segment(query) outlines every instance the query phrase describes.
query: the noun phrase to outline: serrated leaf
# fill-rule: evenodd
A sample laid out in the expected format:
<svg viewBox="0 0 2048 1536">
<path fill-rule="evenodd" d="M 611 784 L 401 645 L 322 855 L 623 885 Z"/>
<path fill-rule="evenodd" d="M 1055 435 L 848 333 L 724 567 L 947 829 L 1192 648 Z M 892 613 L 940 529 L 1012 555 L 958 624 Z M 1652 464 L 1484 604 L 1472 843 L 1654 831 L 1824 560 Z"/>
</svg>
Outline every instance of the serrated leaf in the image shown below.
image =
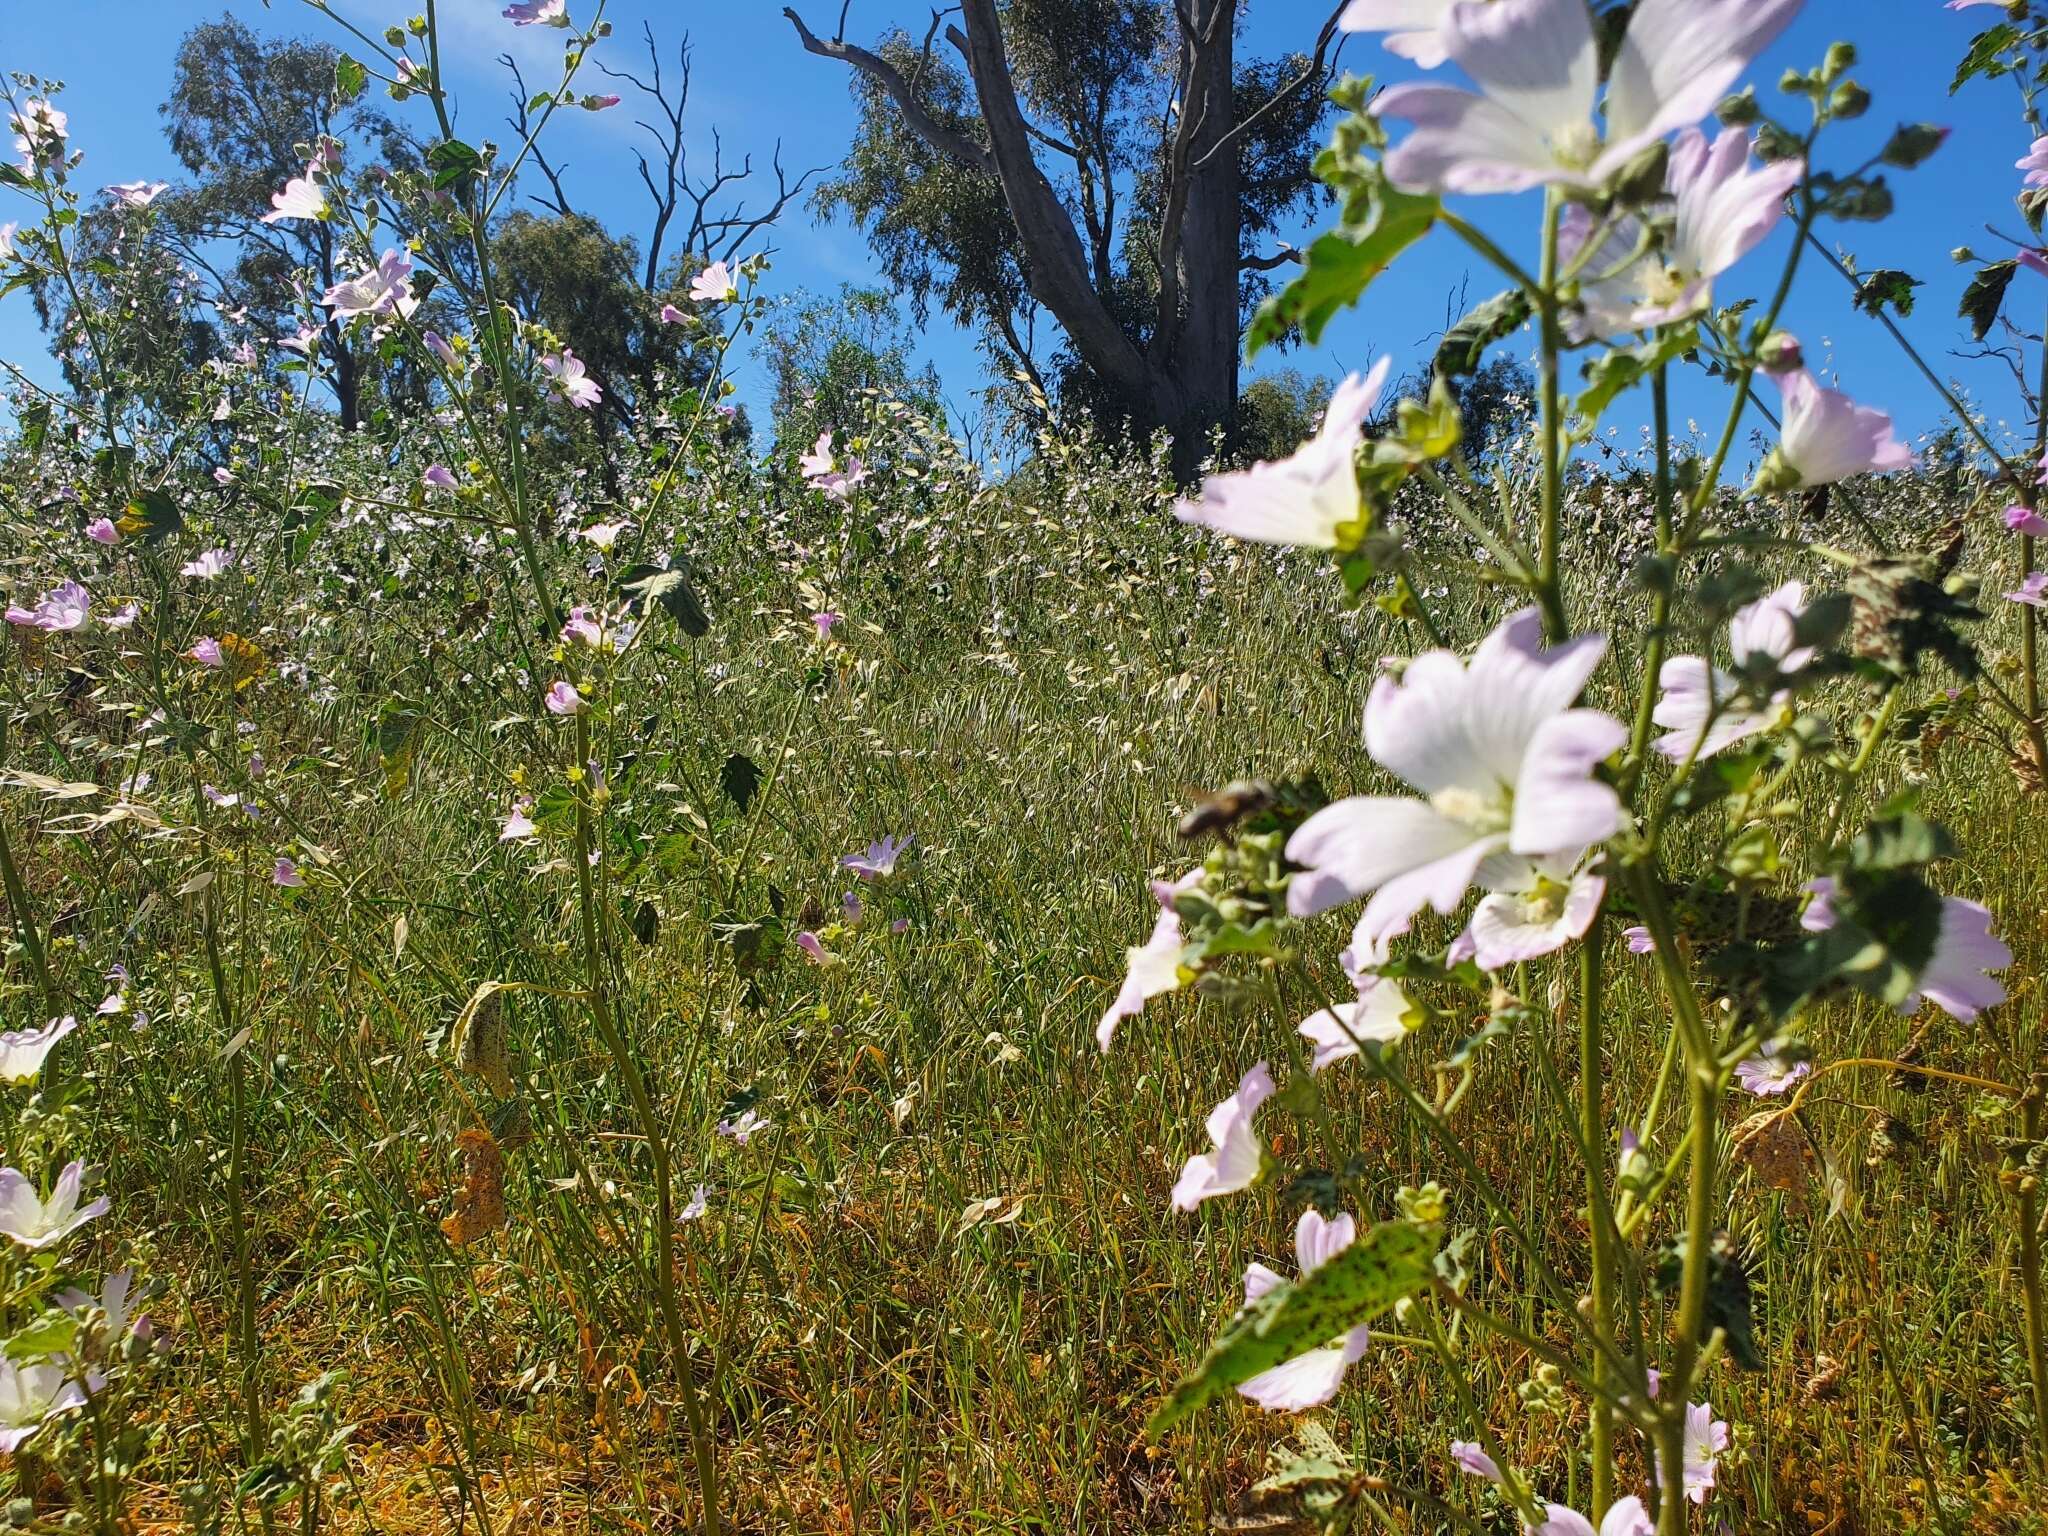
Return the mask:
<svg viewBox="0 0 2048 1536">
<path fill-rule="evenodd" d="M 1974 338 L 1981 341 L 1985 338 L 1996 321 L 2006 293 L 2018 269 L 2017 260 L 2008 259 L 1988 264 L 1978 271 L 1964 291 L 1959 306 L 1959 315 L 1970 321 Z"/>
<path fill-rule="evenodd" d="M 1696 346 L 1696 333 L 1690 326 L 1667 330 L 1646 343 L 1614 349 L 1585 365 L 1586 388 L 1572 401 L 1572 413 L 1587 423 L 1595 423 L 1618 395 L 1654 374 L 1657 369 L 1681 358 Z"/>
<path fill-rule="evenodd" d="M 1440 211 L 1440 201 L 1433 196 L 1408 194 L 1381 180 L 1366 199 L 1366 217 L 1355 223 L 1347 222 L 1313 240 L 1304 254 L 1304 270 L 1279 293 L 1262 302 L 1247 337 L 1248 357 L 1292 330 L 1298 330 L 1307 342 L 1315 344 L 1336 312 L 1353 304 L 1396 257 L 1430 230 Z"/>
<path fill-rule="evenodd" d="M 1913 289 L 1922 285 L 1920 280 L 1896 269 L 1878 269 L 1866 274 L 1860 279 L 1853 303 L 1857 309 L 1874 317 L 1880 316 L 1887 305 L 1903 318 L 1912 315 L 1914 304 Z"/>
<path fill-rule="evenodd" d="M 183 527 L 182 515 L 176 503 L 160 489 L 152 489 L 139 493 L 129 500 L 117 526 L 122 535 L 133 537 L 139 535 L 152 544 L 160 542 Z"/>
<path fill-rule="evenodd" d="M 36 1320 L 7 1337 L 3 1346 L 5 1357 L 12 1361 L 36 1361 L 73 1353 L 77 1346 L 80 1323 L 74 1315 L 60 1311 L 48 1311 Z"/>
<path fill-rule="evenodd" d="M 644 612 L 649 603 L 659 606 L 688 637 L 700 638 L 709 632 L 710 618 L 690 577 L 687 562 L 678 556 L 667 569 L 646 565 L 636 565 L 623 574 L 622 585 L 632 598 L 636 611 Z"/>
<path fill-rule="evenodd" d="M 339 104 L 346 105 L 353 103 L 362 93 L 368 83 L 368 72 L 364 65 L 347 53 L 342 53 L 337 60 L 336 67 L 335 93 Z"/>
<path fill-rule="evenodd" d="M 720 789 L 743 813 L 747 811 L 761 783 L 762 775 L 760 768 L 745 754 L 735 752 L 728 756 L 720 771 Z"/>
<path fill-rule="evenodd" d="M 1995 78 L 2011 71 L 2014 66 L 2004 54 L 2021 41 L 2022 35 L 2018 28 L 2009 23 L 2001 23 L 1978 35 L 1958 68 L 1949 89 L 1952 95 L 1971 79 L 1980 76 Z"/>
<path fill-rule="evenodd" d="M 1240 1311 L 1199 1364 L 1154 1411 L 1145 1428 L 1153 1440 L 1214 1397 L 1306 1351 L 1324 1346 L 1356 1326 L 1369 1322 L 1427 1285 L 1441 1237 L 1436 1226 L 1391 1220 L 1369 1228 L 1349 1246 L 1297 1281 L 1276 1287 Z"/>
<path fill-rule="evenodd" d="M 434 174 L 433 184 L 436 190 L 446 190 L 474 176 L 482 169 L 483 159 L 477 150 L 463 141 L 450 139 L 434 145 L 428 152 L 427 161 Z"/>
<path fill-rule="evenodd" d="M 1432 368 L 1441 376 L 1457 377 L 1472 373 L 1479 367 L 1487 347 L 1517 330 L 1527 321 L 1532 311 L 1531 301 L 1523 290 L 1517 287 L 1502 291 L 1474 307 L 1446 332 L 1433 358 Z"/>
</svg>

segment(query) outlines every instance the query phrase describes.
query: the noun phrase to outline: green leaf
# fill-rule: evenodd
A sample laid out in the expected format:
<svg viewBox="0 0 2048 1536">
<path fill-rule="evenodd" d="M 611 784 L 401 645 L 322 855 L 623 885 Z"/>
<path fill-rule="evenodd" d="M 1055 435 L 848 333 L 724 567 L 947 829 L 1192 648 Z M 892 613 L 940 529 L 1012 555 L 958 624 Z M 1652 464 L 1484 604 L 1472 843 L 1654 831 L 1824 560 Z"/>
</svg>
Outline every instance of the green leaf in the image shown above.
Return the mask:
<svg viewBox="0 0 2048 1536">
<path fill-rule="evenodd" d="M 38 399 L 30 402 L 21 409 L 19 416 L 23 446 L 31 456 L 39 453 L 45 440 L 51 417 L 51 407 L 47 401 Z"/>
<path fill-rule="evenodd" d="M 359 97 L 367 85 L 368 73 L 365 66 L 347 53 L 342 53 L 337 60 L 335 92 L 338 102 L 343 105 L 351 104 Z"/>
<path fill-rule="evenodd" d="M 1878 269 L 1865 274 L 1861 279 L 1853 302 L 1856 309 L 1877 318 L 1888 305 L 1902 318 L 1911 316 L 1914 306 L 1913 289 L 1923 285 L 1920 280 L 1896 269 Z"/>
<path fill-rule="evenodd" d="M 482 157 L 476 149 L 461 140 L 447 140 L 432 146 L 427 155 L 428 166 L 435 172 L 433 184 L 436 190 L 446 190 L 476 175 L 483 167 Z"/>
<path fill-rule="evenodd" d="M 405 791 L 412 764 L 424 735 L 424 717 L 417 711 L 394 700 L 387 700 L 380 708 L 376 726 L 377 751 L 384 774 L 384 792 L 387 798 L 395 799 Z"/>
<path fill-rule="evenodd" d="M 1935 123 L 1902 124 L 1895 132 L 1879 156 L 1885 164 L 1902 169 L 1913 169 L 1933 155 L 1946 140 L 1949 130 Z"/>
<path fill-rule="evenodd" d="M 631 596 L 635 612 L 645 612 L 648 602 L 656 604 L 673 619 L 686 636 L 700 638 L 709 632 L 710 619 L 691 577 L 687 561 L 678 555 L 667 569 L 646 565 L 634 565 L 623 574 L 622 585 Z"/>
<path fill-rule="evenodd" d="M 1988 264 L 1980 270 L 1966 288 L 1959 306 L 1959 315 L 1969 320 L 1974 338 L 1980 341 L 1985 338 L 1998 317 L 2006 292 L 2019 268 L 2016 260 L 2008 259 Z"/>
<path fill-rule="evenodd" d="M 124 535 L 133 536 L 139 534 L 149 543 L 157 543 L 182 528 L 183 522 L 179 507 L 160 489 L 152 489 L 139 493 L 130 499 L 117 525 Z"/>
<path fill-rule="evenodd" d="M 1439 375 L 1457 377 L 1476 371 L 1488 346 L 1518 330 L 1528 319 L 1532 311 L 1531 301 L 1523 290 L 1516 287 L 1501 292 L 1477 305 L 1446 332 L 1435 354 L 1432 366 Z"/>
<path fill-rule="evenodd" d="M 1305 251 L 1303 272 L 1259 307 L 1247 340 L 1248 357 L 1294 329 L 1313 345 L 1337 311 L 1353 304 L 1396 257 L 1430 230 L 1441 211 L 1438 198 L 1405 193 L 1382 180 L 1364 197 L 1365 215 L 1315 239 Z"/>
<path fill-rule="evenodd" d="M 568 836 L 574 831 L 576 804 L 574 793 L 566 783 L 556 782 L 545 787 L 536 797 L 529 815 L 538 830 L 552 836 Z"/>
<path fill-rule="evenodd" d="M 2012 71 L 2015 66 L 2006 53 L 2022 41 L 2021 30 L 2009 23 L 2001 23 L 1978 35 L 1973 41 L 1969 51 L 1959 66 L 1949 88 L 1952 95 L 1971 79 L 1981 75 L 1986 78 L 1996 78 Z"/>
<path fill-rule="evenodd" d="M 1572 412 L 1591 427 L 1619 395 L 1695 348 L 1697 334 L 1692 326 L 1682 326 L 1661 332 L 1650 340 L 1633 346 L 1613 349 L 1585 365 L 1588 386 L 1572 401 Z"/>
<path fill-rule="evenodd" d="M 36 1361 L 72 1353 L 76 1348 L 80 1324 L 75 1316 L 59 1311 L 47 1311 L 37 1320 L 11 1334 L 0 1347 L 7 1359 L 15 1361 Z"/>
<path fill-rule="evenodd" d="M 747 811 L 762 779 L 761 769 L 745 754 L 735 752 L 728 757 L 722 767 L 719 780 L 721 790 L 743 813 Z"/>
<path fill-rule="evenodd" d="M 1155 1439 L 1210 1399 L 1306 1351 L 1325 1346 L 1355 1326 L 1372 1320 L 1427 1285 L 1441 1234 L 1434 1225 L 1389 1220 L 1367 1229 L 1351 1245 L 1299 1280 L 1274 1289 L 1240 1311 L 1199 1364 L 1154 1411 L 1147 1424 L 1147 1437 Z"/>
</svg>

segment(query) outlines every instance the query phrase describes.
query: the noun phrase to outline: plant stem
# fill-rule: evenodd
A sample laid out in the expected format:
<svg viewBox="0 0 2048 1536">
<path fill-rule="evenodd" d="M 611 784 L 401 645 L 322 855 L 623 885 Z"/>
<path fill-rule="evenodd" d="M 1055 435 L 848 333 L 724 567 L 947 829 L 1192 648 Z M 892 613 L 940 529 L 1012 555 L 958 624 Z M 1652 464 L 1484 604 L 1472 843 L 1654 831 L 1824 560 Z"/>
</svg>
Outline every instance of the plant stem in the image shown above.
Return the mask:
<svg viewBox="0 0 2048 1536">
<path fill-rule="evenodd" d="M 1598 913 L 1580 946 L 1580 1108 L 1588 1197 L 1587 1219 L 1591 1242 L 1591 1327 L 1597 1336 L 1612 1340 L 1616 1268 L 1615 1237 L 1606 1184 L 1607 1129 L 1601 1056 L 1603 988 L 1602 958 L 1605 916 Z M 1601 1521 L 1613 1499 L 1613 1416 L 1603 1396 L 1596 1394 L 1590 1403 L 1591 1519 Z M 1597 1350 L 1590 1365 L 1595 1383 L 1605 1382 L 1606 1366 Z"/>
<path fill-rule="evenodd" d="M 1540 507 L 1541 523 L 1536 592 L 1550 641 L 1560 644 L 1568 635 L 1559 575 L 1564 429 L 1560 399 L 1560 358 L 1563 342 L 1557 286 L 1557 271 L 1561 202 L 1554 191 L 1546 193 L 1541 272 L 1537 301 L 1541 324 L 1540 384 L 1540 425 L 1543 464 Z"/>
<path fill-rule="evenodd" d="M 2048 1310 L 2044 1310 L 2041 1191 L 2039 1177 L 2022 1174 L 2018 1201 L 2019 1263 L 2024 1309 L 2024 1327 L 2032 1391 L 2038 1455 L 2043 1474 L 2048 1476 Z M 2023 1139 L 2028 1145 L 2039 1141 L 2043 1133 L 2044 1107 L 2048 1107 L 2048 1073 L 2036 1074 L 2023 1105 Z"/>
</svg>

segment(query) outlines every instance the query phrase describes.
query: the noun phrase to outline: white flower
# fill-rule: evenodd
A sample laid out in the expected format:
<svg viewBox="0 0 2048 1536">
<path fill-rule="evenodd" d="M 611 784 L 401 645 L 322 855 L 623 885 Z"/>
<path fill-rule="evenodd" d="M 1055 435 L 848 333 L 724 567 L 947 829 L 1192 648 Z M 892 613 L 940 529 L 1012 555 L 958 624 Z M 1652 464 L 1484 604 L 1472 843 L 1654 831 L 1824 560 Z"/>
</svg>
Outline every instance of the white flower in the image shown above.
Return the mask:
<svg viewBox="0 0 2048 1536">
<path fill-rule="evenodd" d="M 1264 543 L 1336 549 L 1344 541 L 1342 530 L 1363 524 L 1364 511 L 1353 462 L 1362 426 L 1377 406 L 1391 362 L 1383 357 L 1366 376 L 1350 374 L 1333 394 L 1318 433 L 1286 460 L 1258 464 L 1249 470 L 1213 475 L 1204 482 L 1200 501 L 1180 500 L 1173 511 L 1180 521 L 1200 524 L 1239 538 Z"/>
<path fill-rule="evenodd" d="M 566 345 L 560 355 L 544 355 L 539 358 L 539 363 L 568 403 L 582 409 L 592 409 L 603 399 L 603 391 L 596 381 L 588 376 L 585 364 Z"/>
<path fill-rule="evenodd" d="M 18 1365 L 11 1359 L 0 1357 L 0 1452 L 12 1454 L 37 1433 L 49 1419 L 86 1402 L 86 1392 L 80 1383 L 71 1379 L 66 1366 L 52 1362 Z"/>
<path fill-rule="evenodd" d="M 212 580 L 222 575 L 234 565 L 235 557 L 229 550 L 216 548 L 204 551 L 179 569 L 181 575 L 203 580 Z"/>
<path fill-rule="evenodd" d="M 45 1059 L 56 1043 L 77 1028 L 76 1016 L 67 1015 L 51 1020 L 39 1029 L 0 1032 L 0 1081 L 16 1084 L 29 1082 L 37 1076 Z"/>
<path fill-rule="evenodd" d="M 1310 1069 L 1316 1073 L 1331 1065 L 1359 1054 L 1361 1043 L 1399 1044 L 1409 1032 L 1407 1020 L 1411 1005 L 1402 989 L 1392 980 L 1366 976 L 1355 1001 L 1335 1004 L 1300 1023 L 1297 1031 L 1315 1046 Z"/>
<path fill-rule="evenodd" d="M 314 176 L 316 165 L 310 163 L 303 175 L 289 179 L 284 187 L 272 196 L 272 211 L 262 217 L 262 222 L 269 224 L 288 219 L 318 220 L 326 217 L 329 209 L 324 190 Z"/>
<path fill-rule="evenodd" d="M 333 311 L 335 320 L 344 320 L 359 315 L 410 317 L 419 302 L 408 281 L 413 266 L 409 255 L 401 249 L 391 249 L 384 252 L 377 265 L 355 279 L 334 285 L 324 293 L 321 303 Z"/>
<path fill-rule="evenodd" d="M 1656 1525 L 1637 1496 L 1631 1495 L 1617 1500 L 1609 1509 L 1597 1530 L 1587 1518 L 1566 1506 L 1551 1503 L 1544 1506 L 1546 1518 L 1543 1524 L 1533 1528 L 1532 1536 L 1654 1536 Z"/>
<path fill-rule="evenodd" d="M 1672 228 L 1663 247 L 1638 256 L 1644 231 L 1638 219 L 1621 219 L 1582 267 L 1581 312 L 1572 322 L 1574 338 L 1667 325 L 1702 313 L 1712 301 L 1712 280 L 1753 250 L 1781 219 L 1784 199 L 1804 176 L 1804 160 L 1790 159 L 1752 169 L 1748 141 L 1741 129 L 1725 129 L 1710 143 L 1697 128 L 1686 128 L 1672 144 L 1666 183 L 1676 205 Z M 1569 265 L 1597 228 L 1593 214 L 1576 202 L 1566 209 L 1560 236 L 1561 256 Z"/>
<path fill-rule="evenodd" d="M 1599 188 L 1650 142 L 1706 116 L 1746 66 L 1792 20 L 1801 0 L 1640 0 L 1611 67 L 1601 127 L 1598 48 L 1585 0 L 1496 0 L 1452 6 L 1438 32 L 1441 51 L 1480 87 L 1478 93 L 1443 85 L 1404 82 L 1381 93 L 1372 109 L 1381 117 L 1412 123 L 1415 130 L 1385 157 L 1386 174 L 1398 187 L 1415 192 L 1511 192 L 1547 184 Z"/>
<path fill-rule="evenodd" d="M 20 1245 L 31 1250 L 49 1248 L 110 1209 L 109 1200 L 103 1195 L 82 1207 L 77 1204 L 84 1163 L 74 1160 L 61 1171 L 55 1188 L 46 1202 L 37 1195 L 35 1186 L 25 1175 L 10 1167 L 0 1168 L 0 1232 Z"/>
<path fill-rule="evenodd" d="M 1110 1049 L 1118 1023 L 1141 1012 L 1149 999 L 1176 990 L 1180 984 L 1179 963 L 1183 945 L 1179 915 L 1174 904 L 1175 896 L 1199 883 L 1203 872 L 1198 866 L 1173 883 L 1155 882 L 1152 889 L 1160 911 L 1146 945 L 1127 949 L 1127 976 L 1118 994 L 1097 1025 L 1096 1041 L 1104 1053 Z"/>
<path fill-rule="evenodd" d="M 1655 743 L 1659 751 L 1677 761 L 1709 756 L 1774 724 L 1790 696 L 1789 690 L 1777 690 L 1764 710 L 1729 709 L 1726 704 L 1740 686 L 1738 676 L 1695 655 L 1668 658 L 1658 674 L 1663 692 L 1651 718 L 1668 732 Z M 1804 586 L 1792 580 L 1737 611 L 1730 625 L 1730 650 L 1738 669 L 1769 660 L 1783 674 L 1797 673 L 1812 659 L 1812 647 L 1794 647 L 1797 624 L 1804 611 Z"/>
<path fill-rule="evenodd" d="M 1476 879 L 1490 891 L 1475 907 L 1466 932 L 1473 946 L 1473 958 L 1482 970 L 1496 972 L 1514 964 L 1551 954 L 1583 936 L 1598 913 L 1605 891 L 1605 878 L 1586 870 L 1573 871 L 1570 860 L 1518 858 L 1511 854 L 1494 854 L 1480 867 Z"/>
<path fill-rule="evenodd" d="M 1783 397 L 1780 441 L 1760 471 L 1753 489 L 1794 489 L 1829 484 L 1856 474 L 1911 469 L 1917 462 L 1915 454 L 1895 437 L 1891 418 L 1882 411 L 1858 405 L 1840 391 L 1822 388 L 1805 368 L 1774 375 Z"/>
<path fill-rule="evenodd" d="M 167 182 L 138 181 L 111 185 L 101 189 L 124 206 L 138 208 L 147 207 L 170 186 Z"/>
<path fill-rule="evenodd" d="M 1483 641 L 1469 662 L 1449 651 L 1431 651 L 1411 661 L 1399 682 L 1384 676 L 1377 681 L 1365 709 L 1365 742 L 1371 756 L 1428 798 L 1371 796 L 1343 799 L 1314 814 L 1288 841 L 1287 856 L 1307 872 L 1290 883 L 1289 910 L 1303 916 L 1372 892 L 1356 936 L 1367 944 L 1402 932 L 1425 904 L 1446 915 L 1455 910 L 1489 858 L 1501 852 L 1573 866 L 1584 852 L 1620 829 L 1625 817 L 1614 789 L 1593 777 L 1593 767 L 1622 746 L 1628 733 L 1618 720 L 1598 711 L 1571 706 L 1605 651 L 1604 635 L 1585 635 L 1555 648 L 1542 649 L 1540 615 L 1531 607 L 1509 617 Z"/>
<path fill-rule="evenodd" d="M 1917 979 L 1918 988 L 1899 1005 L 1902 1012 L 1912 1012 L 1925 997 L 1962 1022 L 1973 1022 L 1980 1012 L 2004 1002 L 2007 990 L 1987 973 L 2010 966 L 2013 958 L 2010 948 L 1991 933 L 1992 914 L 1984 905 L 1961 898 L 1943 897 L 1934 950 Z M 1801 917 L 1802 928 L 1811 932 L 1827 931 L 1838 919 L 1831 905 L 1836 883 L 1825 877 L 1808 883 L 1812 898 Z"/>
<path fill-rule="evenodd" d="M 691 1199 L 677 1214 L 676 1219 L 679 1224 L 693 1222 L 704 1217 L 708 1208 L 708 1189 L 702 1182 L 695 1185 Z"/>
<path fill-rule="evenodd" d="M 736 1117 L 720 1120 L 716 1126 L 716 1133 L 744 1145 L 757 1133 L 770 1127 L 773 1122 L 749 1107 Z"/>
<path fill-rule="evenodd" d="M 1447 57 L 1441 26 L 1458 0 L 1352 0 L 1338 20 L 1340 30 L 1356 32 L 1388 32 L 1383 44 L 1388 51 L 1408 58 L 1422 68 L 1433 69 L 1444 63 Z"/>
<path fill-rule="evenodd" d="M 1367 1351 L 1371 1330 L 1362 1324 L 1348 1330 L 1338 1342 L 1303 1353 L 1246 1380 L 1236 1391 L 1269 1411 L 1300 1412 L 1326 1403 L 1337 1393 L 1345 1370 Z M 1356 1235 L 1356 1220 L 1347 1212 L 1328 1222 L 1313 1207 L 1303 1212 L 1296 1229 L 1296 1252 L 1301 1273 L 1305 1276 L 1351 1245 Z M 1281 1275 L 1256 1261 L 1246 1269 L 1245 1294 L 1247 1306 L 1286 1283 Z"/>
<path fill-rule="evenodd" d="M 1252 1129 L 1257 1110 L 1276 1089 L 1266 1062 L 1260 1061 L 1244 1074 L 1236 1090 L 1210 1112 L 1205 1126 L 1215 1151 L 1189 1158 L 1172 1192 L 1172 1208 L 1189 1212 L 1206 1199 L 1243 1190 L 1256 1181 L 1262 1167 L 1262 1150 Z"/>
</svg>

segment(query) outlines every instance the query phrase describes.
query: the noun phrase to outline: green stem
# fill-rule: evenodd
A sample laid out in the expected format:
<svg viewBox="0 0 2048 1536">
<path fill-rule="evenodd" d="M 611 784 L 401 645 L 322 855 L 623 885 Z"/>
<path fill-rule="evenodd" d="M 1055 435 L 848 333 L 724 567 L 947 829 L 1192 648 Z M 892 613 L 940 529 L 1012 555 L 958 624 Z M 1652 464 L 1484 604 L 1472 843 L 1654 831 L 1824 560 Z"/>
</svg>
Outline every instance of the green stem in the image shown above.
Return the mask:
<svg viewBox="0 0 2048 1536">
<path fill-rule="evenodd" d="M 1560 358 L 1564 346 L 1557 281 L 1561 202 L 1554 191 L 1546 193 L 1541 272 L 1537 296 L 1541 335 L 1540 376 L 1540 424 L 1543 467 L 1540 508 L 1541 524 L 1536 591 L 1549 640 L 1560 644 L 1569 635 L 1559 576 L 1564 435 L 1560 393 Z"/>
<path fill-rule="evenodd" d="M 2041 1200 L 2040 1177 L 2023 1175 L 2018 1199 L 2019 1265 L 2023 1295 L 2025 1335 L 2035 1418 L 2038 1456 L 2043 1474 L 2048 1477 L 2048 1304 L 2044 1304 Z M 2023 1106 L 2023 1140 L 2029 1144 L 2038 1142 L 2043 1135 L 2044 1106 L 2048 1106 L 2048 1074 L 2036 1075 Z"/>
<path fill-rule="evenodd" d="M 1580 947 L 1580 1110 L 1588 1196 L 1587 1218 L 1591 1241 L 1591 1327 L 1598 1337 L 1613 1339 L 1616 1268 L 1615 1238 L 1605 1162 L 1608 1142 L 1601 1055 L 1602 1034 L 1604 913 L 1596 916 Z M 1590 1405 L 1590 1443 L 1592 1474 L 1591 1519 L 1602 1520 L 1614 1497 L 1613 1416 L 1603 1396 L 1595 1395 Z M 1590 1365 L 1595 1383 L 1603 1383 L 1607 1367 L 1597 1351 Z"/>
</svg>

